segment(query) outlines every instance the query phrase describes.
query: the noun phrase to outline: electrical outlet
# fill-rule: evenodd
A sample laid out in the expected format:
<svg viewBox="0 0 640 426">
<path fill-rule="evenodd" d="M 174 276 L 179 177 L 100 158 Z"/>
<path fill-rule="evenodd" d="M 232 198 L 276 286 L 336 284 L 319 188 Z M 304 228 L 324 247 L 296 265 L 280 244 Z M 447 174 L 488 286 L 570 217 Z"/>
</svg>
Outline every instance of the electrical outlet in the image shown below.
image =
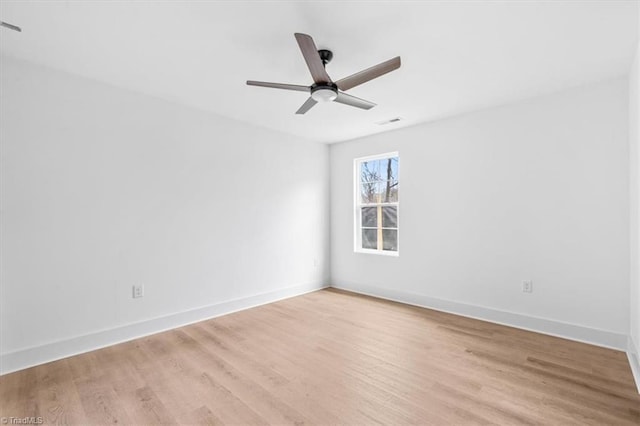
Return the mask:
<svg viewBox="0 0 640 426">
<path fill-rule="evenodd" d="M 142 284 L 132 285 L 132 297 L 135 298 L 140 298 L 144 296 L 144 287 Z"/>
<path fill-rule="evenodd" d="M 531 280 L 526 280 L 522 282 L 522 291 L 526 293 L 532 293 L 533 291 L 533 281 Z"/>
</svg>

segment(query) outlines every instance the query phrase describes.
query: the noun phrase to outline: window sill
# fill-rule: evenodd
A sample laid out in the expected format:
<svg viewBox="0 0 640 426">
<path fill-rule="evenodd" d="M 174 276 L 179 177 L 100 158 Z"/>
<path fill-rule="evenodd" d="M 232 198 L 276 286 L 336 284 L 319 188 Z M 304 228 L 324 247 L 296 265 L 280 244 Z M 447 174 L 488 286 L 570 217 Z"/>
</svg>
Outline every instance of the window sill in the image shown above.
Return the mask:
<svg viewBox="0 0 640 426">
<path fill-rule="evenodd" d="M 359 254 L 368 254 L 379 255 L 384 256 L 399 257 L 399 252 L 397 251 L 372 250 L 370 249 L 356 249 L 355 248 L 354 253 Z"/>
</svg>

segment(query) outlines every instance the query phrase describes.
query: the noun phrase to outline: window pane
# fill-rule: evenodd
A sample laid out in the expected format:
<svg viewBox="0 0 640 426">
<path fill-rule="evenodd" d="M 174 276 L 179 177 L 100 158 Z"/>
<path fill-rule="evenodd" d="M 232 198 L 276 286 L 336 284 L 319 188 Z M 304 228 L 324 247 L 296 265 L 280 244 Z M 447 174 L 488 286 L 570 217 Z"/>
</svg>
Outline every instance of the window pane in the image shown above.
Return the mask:
<svg viewBox="0 0 640 426">
<path fill-rule="evenodd" d="M 383 244 L 383 250 L 392 251 L 397 251 L 397 230 L 382 230 Z"/>
<path fill-rule="evenodd" d="M 377 229 L 362 229 L 362 248 L 369 249 L 377 249 Z"/>
<path fill-rule="evenodd" d="M 379 184 L 379 192 L 381 195 L 381 202 L 385 203 L 392 202 L 398 202 L 398 181 L 386 181 Z"/>
<path fill-rule="evenodd" d="M 398 157 L 392 157 L 385 159 L 379 160 L 380 164 L 379 167 L 382 178 L 381 180 L 387 180 L 398 181 Z"/>
<path fill-rule="evenodd" d="M 361 210 L 361 227 L 377 227 L 377 207 L 363 207 Z"/>
<path fill-rule="evenodd" d="M 379 184 L 374 182 L 375 183 L 369 183 L 363 182 L 361 186 L 361 202 L 365 204 L 377 203 L 378 198 L 377 196 L 379 192 Z"/>
<path fill-rule="evenodd" d="M 361 188 L 361 203 L 366 204 L 381 203 L 398 202 L 398 185 L 397 181 L 387 181 L 383 182 L 370 182 L 362 183 Z"/>
<path fill-rule="evenodd" d="M 362 182 L 388 181 L 387 180 L 397 181 L 398 177 L 398 157 L 393 157 L 377 160 L 365 161 L 360 164 L 360 178 Z"/>
<path fill-rule="evenodd" d="M 397 207 L 393 206 L 382 206 L 382 228 L 397 228 Z M 366 226 L 363 222 L 363 226 Z"/>
<path fill-rule="evenodd" d="M 365 161 L 360 164 L 360 170 L 361 182 L 375 182 L 383 180 L 383 178 L 380 169 L 380 164 L 379 160 L 373 160 L 371 161 Z"/>
</svg>

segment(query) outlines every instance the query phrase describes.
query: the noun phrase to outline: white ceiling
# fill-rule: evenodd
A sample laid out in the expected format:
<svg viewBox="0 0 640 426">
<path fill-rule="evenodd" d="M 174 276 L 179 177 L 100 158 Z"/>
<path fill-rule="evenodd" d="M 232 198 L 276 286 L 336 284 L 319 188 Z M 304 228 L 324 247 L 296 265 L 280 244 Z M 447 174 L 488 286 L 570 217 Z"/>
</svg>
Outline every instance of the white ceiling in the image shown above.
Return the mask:
<svg viewBox="0 0 640 426">
<path fill-rule="evenodd" d="M 0 52 L 65 71 L 309 139 L 327 142 L 341 141 L 574 86 L 627 74 L 638 35 L 638 1 L 537 1 L 321 2 L 85 1 L 12 2 L 0 1 L 0 19 L 23 27 L 23 33 L 0 29 Z M 293 114 L 306 99 L 306 93 L 245 86 L 246 79 L 310 85 L 311 79 L 293 35 L 295 31 L 311 34 L 319 48 L 331 48 L 335 57 L 326 69 L 335 80 L 398 55 L 402 56 L 402 68 L 351 90 L 350 94 L 378 103 L 370 112 L 338 104 L 319 104 L 303 117 Z M 375 123 L 400 116 L 404 120 L 383 126 Z"/>
</svg>

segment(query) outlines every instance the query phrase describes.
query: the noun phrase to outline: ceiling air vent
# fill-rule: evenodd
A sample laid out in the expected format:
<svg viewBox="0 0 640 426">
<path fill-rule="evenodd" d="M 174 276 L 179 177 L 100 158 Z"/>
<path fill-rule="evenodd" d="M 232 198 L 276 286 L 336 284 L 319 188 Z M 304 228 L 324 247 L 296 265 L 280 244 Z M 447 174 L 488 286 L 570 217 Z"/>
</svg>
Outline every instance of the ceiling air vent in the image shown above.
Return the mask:
<svg viewBox="0 0 640 426">
<path fill-rule="evenodd" d="M 379 122 L 376 123 L 379 125 L 384 125 L 401 121 L 401 119 L 400 117 L 396 117 L 391 119 Z"/>
<path fill-rule="evenodd" d="M 20 32 L 22 31 L 20 27 L 17 26 L 6 22 L 0 21 L 0 26 L 10 29 L 15 31 Z"/>
</svg>

